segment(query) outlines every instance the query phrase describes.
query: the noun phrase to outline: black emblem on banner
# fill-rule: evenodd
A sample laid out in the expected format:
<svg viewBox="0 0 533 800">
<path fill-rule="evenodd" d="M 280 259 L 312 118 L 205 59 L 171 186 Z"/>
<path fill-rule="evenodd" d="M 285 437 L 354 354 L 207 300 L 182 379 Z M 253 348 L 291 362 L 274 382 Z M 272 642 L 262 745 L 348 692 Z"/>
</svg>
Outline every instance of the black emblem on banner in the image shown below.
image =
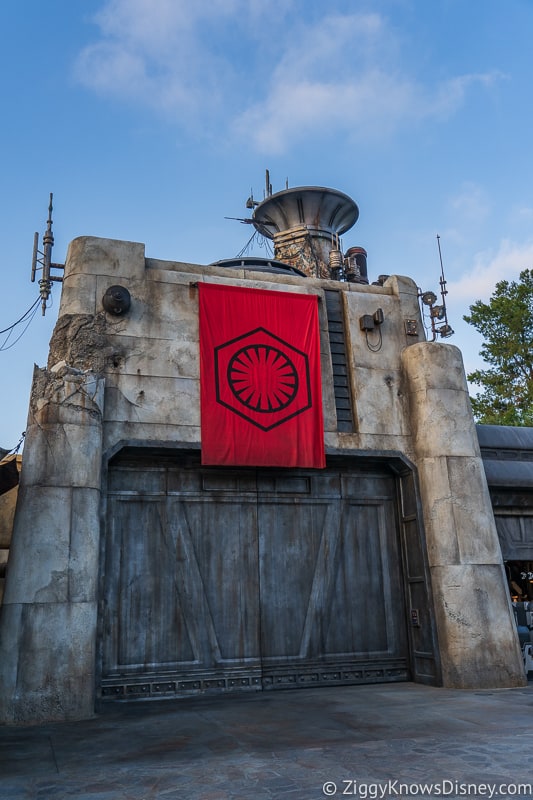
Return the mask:
<svg viewBox="0 0 533 800">
<path fill-rule="evenodd" d="M 311 399 L 309 364 L 307 354 L 263 328 L 257 328 L 215 348 L 215 370 L 216 398 L 219 403 L 264 431 L 268 431 L 310 408 L 312 404 Z"/>
</svg>

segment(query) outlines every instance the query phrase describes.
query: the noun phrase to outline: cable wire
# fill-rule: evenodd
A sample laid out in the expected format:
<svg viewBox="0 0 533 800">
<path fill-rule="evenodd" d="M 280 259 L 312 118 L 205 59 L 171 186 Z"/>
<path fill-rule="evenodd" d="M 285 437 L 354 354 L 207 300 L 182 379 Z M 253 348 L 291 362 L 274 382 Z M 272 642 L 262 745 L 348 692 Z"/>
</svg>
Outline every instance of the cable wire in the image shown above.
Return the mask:
<svg viewBox="0 0 533 800">
<path fill-rule="evenodd" d="M 5 333 L 7 330 L 8 334 L 0 346 L 0 353 L 10 349 L 19 341 L 26 331 L 36 315 L 40 298 L 37 299 L 37 300 L 19 320 L 11 326 L 0 333 Z M 15 327 L 27 318 L 31 311 L 32 312 L 22 331 L 16 339 L 7 346 L 7 344 Z"/>
<path fill-rule="evenodd" d="M 6 452 L 2 458 L 0 458 L 0 462 L 4 462 L 4 461 L 9 459 L 9 457 L 13 455 L 17 455 L 25 438 L 26 432 L 23 432 L 16 446 L 10 450 Z"/>
<path fill-rule="evenodd" d="M 39 296 L 21 318 L 14 323 L 3 330 L 0 330 L 0 335 L 12 329 L 17 325 L 22 322 L 35 307 L 39 303 L 41 299 Z"/>
</svg>

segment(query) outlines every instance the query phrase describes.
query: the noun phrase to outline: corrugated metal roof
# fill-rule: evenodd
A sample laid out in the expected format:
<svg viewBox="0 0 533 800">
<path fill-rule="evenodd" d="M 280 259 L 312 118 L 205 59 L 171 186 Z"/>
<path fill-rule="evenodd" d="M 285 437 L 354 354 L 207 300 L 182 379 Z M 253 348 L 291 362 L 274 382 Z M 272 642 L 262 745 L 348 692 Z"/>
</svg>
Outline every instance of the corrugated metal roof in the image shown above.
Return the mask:
<svg viewBox="0 0 533 800">
<path fill-rule="evenodd" d="M 533 428 L 490 425 L 476 425 L 477 433 L 484 467 L 489 487 L 524 488 L 533 490 Z"/>
</svg>

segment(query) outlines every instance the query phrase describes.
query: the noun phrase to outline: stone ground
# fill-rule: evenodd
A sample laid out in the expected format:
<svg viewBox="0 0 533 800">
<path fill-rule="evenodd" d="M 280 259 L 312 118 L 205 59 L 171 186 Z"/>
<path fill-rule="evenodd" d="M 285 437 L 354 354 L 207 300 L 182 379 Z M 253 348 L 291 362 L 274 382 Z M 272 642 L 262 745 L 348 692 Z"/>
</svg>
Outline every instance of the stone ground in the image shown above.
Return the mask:
<svg viewBox="0 0 533 800">
<path fill-rule="evenodd" d="M 479 691 L 457 691 L 408 683 L 298 690 L 163 702 L 143 702 L 130 706 L 114 704 L 90 721 L 39 725 L 34 727 L 0 726 L 0 800 L 259 800 L 320 800 L 326 797 L 356 797 L 360 800 L 401 797 L 518 797 L 533 800 L 533 782 L 533 683 L 522 689 Z"/>
</svg>

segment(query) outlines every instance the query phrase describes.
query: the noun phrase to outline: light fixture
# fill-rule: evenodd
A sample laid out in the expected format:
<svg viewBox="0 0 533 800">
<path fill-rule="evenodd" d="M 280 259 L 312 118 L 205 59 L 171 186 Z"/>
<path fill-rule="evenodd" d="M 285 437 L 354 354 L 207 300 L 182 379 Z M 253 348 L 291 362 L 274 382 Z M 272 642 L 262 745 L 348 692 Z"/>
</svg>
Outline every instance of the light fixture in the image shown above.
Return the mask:
<svg viewBox="0 0 533 800">
<path fill-rule="evenodd" d="M 444 305 L 439 305 L 437 306 L 432 306 L 430 312 L 431 318 L 440 320 L 445 318 L 445 309 Z"/>
<path fill-rule="evenodd" d="M 439 335 L 443 338 L 448 338 L 454 334 L 454 330 L 448 324 L 444 324 L 446 325 L 441 326 L 438 330 Z"/>
<path fill-rule="evenodd" d="M 436 302 L 437 298 L 437 297 L 434 292 L 430 291 L 425 291 L 421 296 L 422 301 L 425 305 L 430 306 L 431 306 Z"/>
</svg>

